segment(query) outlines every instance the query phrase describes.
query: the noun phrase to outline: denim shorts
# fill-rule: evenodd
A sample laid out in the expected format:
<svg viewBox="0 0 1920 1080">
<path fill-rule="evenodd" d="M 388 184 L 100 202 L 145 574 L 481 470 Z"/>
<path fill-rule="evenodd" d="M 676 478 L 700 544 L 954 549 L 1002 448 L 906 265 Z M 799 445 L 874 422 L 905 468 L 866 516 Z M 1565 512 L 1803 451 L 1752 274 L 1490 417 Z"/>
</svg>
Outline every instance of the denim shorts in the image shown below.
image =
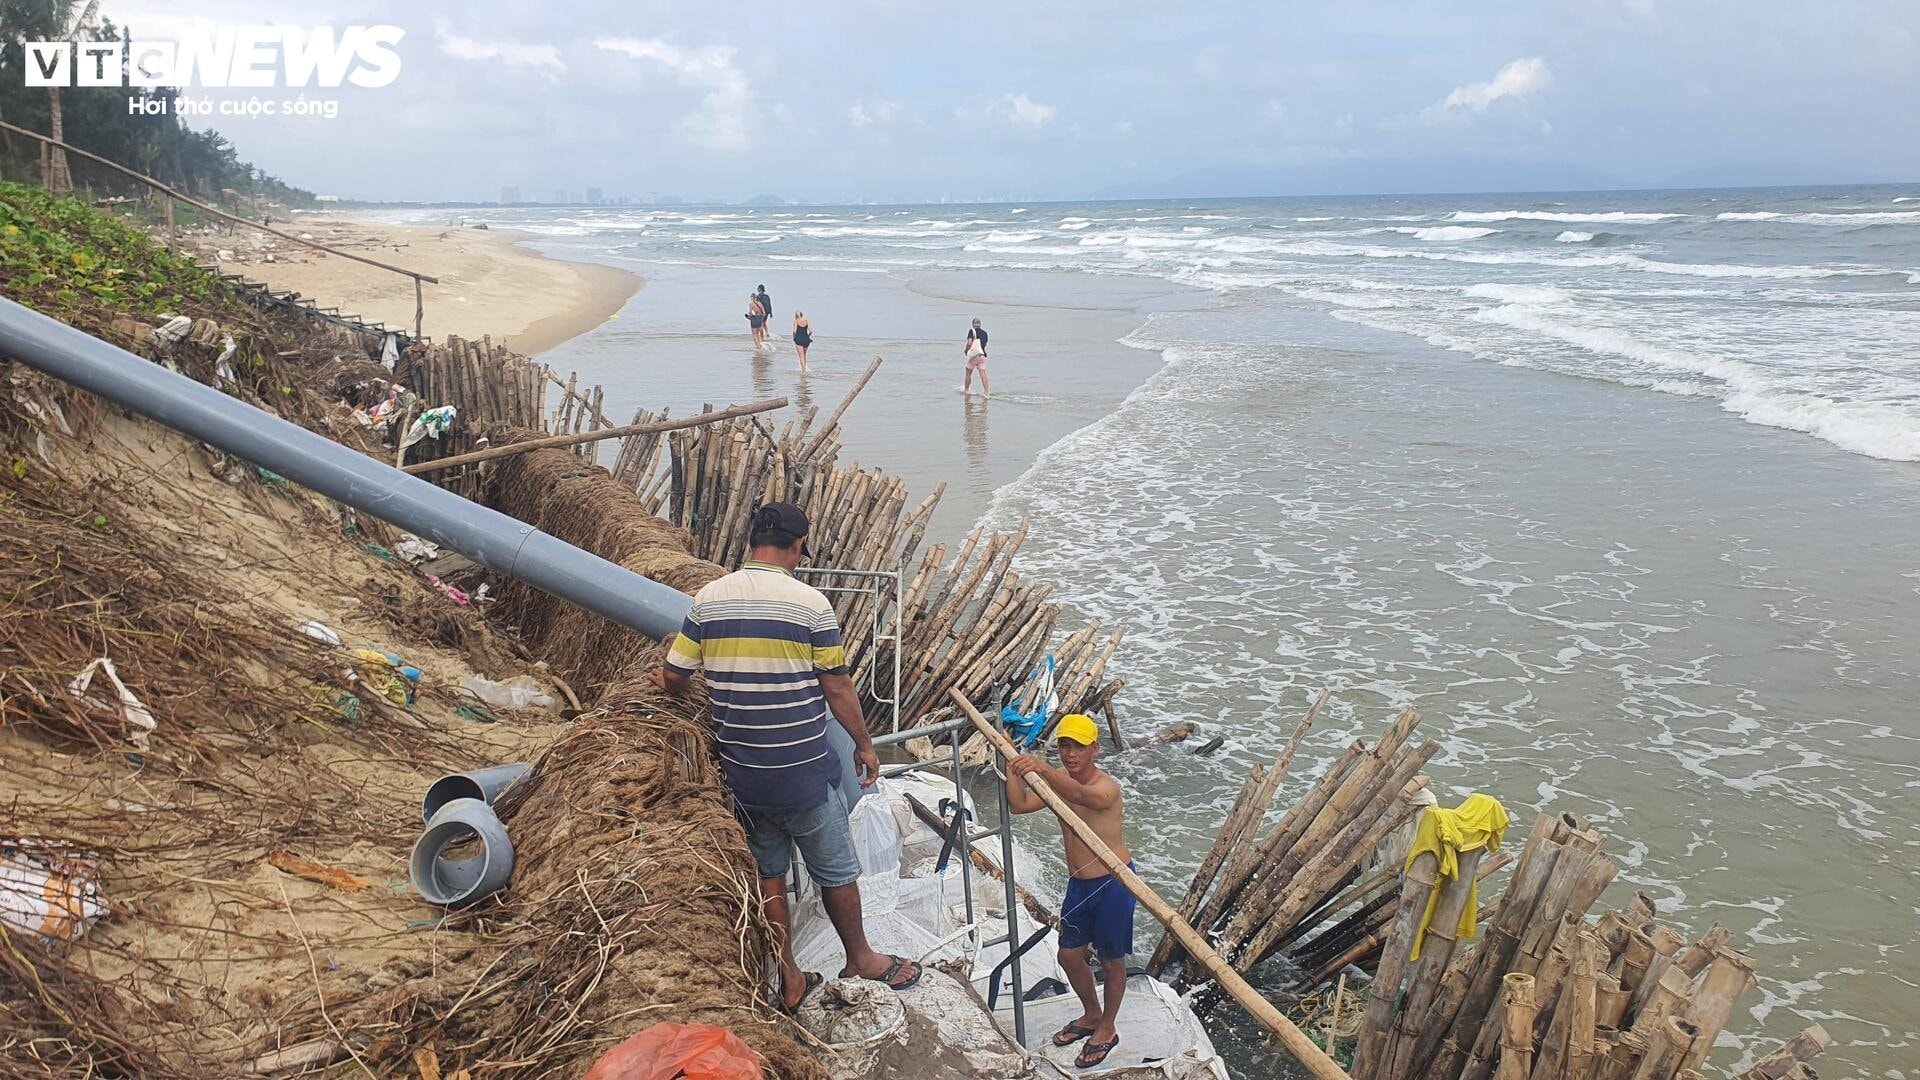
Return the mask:
<svg viewBox="0 0 1920 1080">
<path fill-rule="evenodd" d="M 846 802 L 838 787 L 829 787 L 827 799 L 815 808 L 788 814 L 763 813 L 737 809 L 761 878 L 784 878 L 791 867 L 793 845 L 797 845 L 811 878 L 819 887 L 828 888 L 851 884 L 860 876 L 861 868 L 853 843 Z"/>
</svg>

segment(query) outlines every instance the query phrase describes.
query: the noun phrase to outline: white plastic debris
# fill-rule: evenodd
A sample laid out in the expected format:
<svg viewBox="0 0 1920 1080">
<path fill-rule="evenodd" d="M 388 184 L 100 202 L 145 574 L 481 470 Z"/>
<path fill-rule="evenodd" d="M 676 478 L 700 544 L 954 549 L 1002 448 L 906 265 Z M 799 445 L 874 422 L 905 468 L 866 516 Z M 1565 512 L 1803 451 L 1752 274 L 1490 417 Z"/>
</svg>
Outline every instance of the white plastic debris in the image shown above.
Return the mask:
<svg viewBox="0 0 1920 1080">
<path fill-rule="evenodd" d="M 26 837 L 0 842 L 0 923 L 22 933 L 39 935 L 50 941 L 70 941 L 78 938 L 108 910 L 100 896 L 98 861 L 64 842 Z"/>
<path fill-rule="evenodd" d="M 552 697 L 544 692 L 530 676 L 520 675 L 504 682 L 495 681 L 476 675 L 470 675 L 461 679 L 459 685 L 490 707 L 516 709 L 528 706 L 551 707 L 556 703 Z"/>
<path fill-rule="evenodd" d="M 413 421 L 402 438 L 402 448 L 410 447 L 426 438 L 439 439 L 450 427 L 457 415 L 456 407 L 450 405 L 446 405 L 427 410 Z"/>
<path fill-rule="evenodd" d="M 175 315 L 152 331 L 151 338 L 155 343 L 163 345 L 172 345 L 184 340 L 193 327 L 193 319 L 184 315 Z"/>
<path fill-rule="evenodd" d="M 412 534 L 404 534 L 402 539 L 391 548 L 393 554 L 407 563 L 417 563 L 437 558 L 442 554 L 440 547 L 432 542 L 426 541 Z"/>
<path fill-rule="evenodd" d="M 343 642 L 339 633 L 327 625 L 316 620 L 309 620 L 302 623 L 299 628 L 304 635 L 328 645 L 336 647 L 341 646 Z"/>
<path fill-rule="evenodd" d="M 230 383 L 237 382 L 237 378 L 229 362 L 238 347 L 231 334 L 223 335 L 223 349 L 215 361 L 216 373 L 224 380 Z"/>
<path fill-rule="evenodd" d="M 68 686 L 69 693 L 92 707 L 104 709 L 112 708 L 112 704 L 87 694 L 96 673 L 102 673 L 117 693 L 120 711 L 130 727 L 129 741 L 137 750 L 144 751 L 148 748 L 148 736 L 157 726 L 153 717 L 137 696 L 121 681 L 111 658 L 101 657 L 90 662 Z"/>
</svg>

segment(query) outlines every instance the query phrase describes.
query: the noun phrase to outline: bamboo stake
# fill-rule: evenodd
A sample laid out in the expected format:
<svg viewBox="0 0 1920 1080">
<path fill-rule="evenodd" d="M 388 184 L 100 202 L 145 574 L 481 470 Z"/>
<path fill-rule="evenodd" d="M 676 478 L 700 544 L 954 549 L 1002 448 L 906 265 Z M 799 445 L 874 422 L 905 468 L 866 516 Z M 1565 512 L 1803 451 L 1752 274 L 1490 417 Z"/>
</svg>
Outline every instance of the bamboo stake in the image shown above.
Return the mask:
<svg viewBox="0 0 1920 1080">
<path fill-rule="evenodd" d="M 1686 1019 L 1698 1029 L 1698 1036 L 1679 1057 L 1678 1069 L 1699 1069 L 1731 1014 L 1738 998 L 1755 986 L 1753 961 L 1743 954 L 1730 950 L 1722 950 L 1716 955 L 1696 986 L 1684 1014 Z"/>
<path fill-rule="evenodd" d="M 1533 1027 L 1537 1006 L 1534 996 L 1534 980 L 1531 975 L 1516 972 L 1504 975 L 1502 996 L 1503 1014 L 1500 1054 L 1495 1080 L 1528 1080 L 1532 1067 L 1534 1043 Z"/>
<path fill-rule="evenodd" d="M 696 427 L 735 417 L 785 407 L 788 399 L 782 397 L 746 405 L 733 406 L 723 410 L 650 423 L 602 429 L 590 433 L 558 435 L 528 440 L 508 445 L 409 466 L 405 471 L 412 474 L 430 473 L 458 466 L 486 461 L 538 449 L 567 446 L 631 435 Z"/>
<path fill-rule="evenodd" d="M 1757 1061 L 1736 1080 L 1782 1080 L 1808 1064 L 1832 1044 L 1832 1039 L 1821 1025 L 1815 1024 Z"/>
<path fill-rule="evenodd" d="M 1484 848 L 1457 853 L 1457 873 L 1438 884 L 1438 894 L 1427 926 L 1417 943 L 1420 953 L 1409 977 L 1404 1006 L 1401 1011 L 1392 1053 L 1387 1059 L 1386 1077 L 1409 1077 L 1417 1075 L 1414 1058 L 1426 1015 L 1456 945 L 1459 934 L 1458 923 L 1477 880 L 1475 872 L 1484 852 Z"/>
<path fill-rule="evenodd" d="M 1391 1032 L 1389 1023 L 1394 1015 L 1400 994 L 1400 984 L 1415 933 L 1436 884 L 1438 860 L 1434 852 L 1423 852 L 1413 859 L 1404 876 L 1399 907 L 1389 933 L 1370 993 L 1370 998 L 1354 1058 L 1355 1072 L 1363 1077 L 1373 1077 L 1375 1073 L 1371 1066 L 1385 1054 Z"/>
<path fill-rule="evenodd" d="M 1296 751 L 1329 695 L 1328 691 L 1322 690 L 1300 721 L 1270 768 L 1263 773 L 1259 765 L 1254 767 L 1213 846 L 1193 878 L 1181 910 L 1182 917 L 1190 920 L 1198 913 L 1202 898 L 1224 866 L 1229 868 L 1226 879 L 1239 878 L 1248 860 L 1238 856 L 1243 844 L 1250 849 L 1253 834 L 1268 811 Z M 1148 971 L 1155 976 L 1181 957 L 1177 943 L 1170 934 L 1162 937 L 1148 965 Z"/>
<path fill-rule="evenodd" d="M 1069 831 L 1073 832 L 1147 910 L 1180 939 L 1187 951 L 1205 967 L 1222 988 L 1273 1034 L 1316 1080 L 1352 1080 L 1346 1072 L 1250 985 L 1184 920 L 1121 860 L 1112 850 L 1042 778 L 1031 775 L 1025 778 L 1031 790 L 1045 802 Z M 987 740 L 1008 760 L 1018 754 L 1004 735 L 986 721 L 963 695 L 954 690 L 949 696 Z"/>
<path fill-rule="evenodd" d="M 1732 941 L 1732 933 L 1726 926 L 1715 923 L 1699 939 L 1679 952 L 1675 958 L 1675 965 L 1690 979 L 1698 978 L 1706 969 L 1715 954 Z"/>
</svg>

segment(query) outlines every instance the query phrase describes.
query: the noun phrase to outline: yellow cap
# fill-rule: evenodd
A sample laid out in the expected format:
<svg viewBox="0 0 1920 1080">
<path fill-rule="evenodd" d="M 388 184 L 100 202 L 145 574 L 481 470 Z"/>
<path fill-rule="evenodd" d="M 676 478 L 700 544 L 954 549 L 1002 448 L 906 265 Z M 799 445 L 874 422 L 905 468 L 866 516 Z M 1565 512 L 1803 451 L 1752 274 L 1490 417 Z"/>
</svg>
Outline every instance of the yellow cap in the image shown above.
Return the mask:
<svg viewBox="0 0 1920 1080">
<path fill-rule="evenodd" d="M 1098 742 L 1098 729 L 1092 718 L 1084 714 L 1075 713 L 1063 716 L 1054 730 L 1055 739 L 1067 739 L 1085 746 L 1092 746 Z"/>
</svg>

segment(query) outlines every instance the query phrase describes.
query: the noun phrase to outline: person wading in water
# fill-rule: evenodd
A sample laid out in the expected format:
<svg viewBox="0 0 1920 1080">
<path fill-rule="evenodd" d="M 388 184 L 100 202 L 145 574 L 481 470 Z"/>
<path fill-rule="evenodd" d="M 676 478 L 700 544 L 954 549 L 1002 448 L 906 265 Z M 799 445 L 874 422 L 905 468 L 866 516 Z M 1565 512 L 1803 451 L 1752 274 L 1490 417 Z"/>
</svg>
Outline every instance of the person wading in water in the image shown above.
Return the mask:
<svg viewBox="0 0 1920 1080">
<path fill-rule="evenodd" d="M 988 334 L 982 327 L 980 318 L 974 318 L 964 341 L 965 360 L 963 392 L 970 394 L 973 375 L 978 370 L 984 397 L 991 397 L 986 366 Z"/>
</svg>

